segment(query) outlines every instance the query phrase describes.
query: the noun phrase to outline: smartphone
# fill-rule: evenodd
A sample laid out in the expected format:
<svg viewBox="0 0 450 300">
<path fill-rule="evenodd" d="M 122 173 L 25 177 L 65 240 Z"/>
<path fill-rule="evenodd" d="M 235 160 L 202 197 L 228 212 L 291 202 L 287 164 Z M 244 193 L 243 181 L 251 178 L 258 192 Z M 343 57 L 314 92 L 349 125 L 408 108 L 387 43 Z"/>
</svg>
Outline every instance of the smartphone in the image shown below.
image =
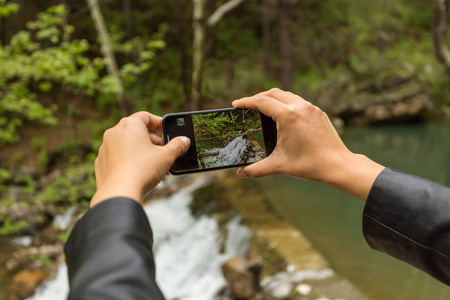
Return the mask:
<svg viewBox="0 0 450 300">
<path fill-rule="evenodd" d="M 276 123 L 269 117 L 256 110 L 246 110 L 231 108 L 209 110 L 178 113 L 165 115 L 162 120 L 163 134 L 165 143 L 178 136 L 186 136 L 192 141 L 186 153 L 177 159 L 169 170 L 171 174 L 177 175 L 244 166 L 261 160 L 271 154 L 277 143 L 277 134 Z"/>
</svg>

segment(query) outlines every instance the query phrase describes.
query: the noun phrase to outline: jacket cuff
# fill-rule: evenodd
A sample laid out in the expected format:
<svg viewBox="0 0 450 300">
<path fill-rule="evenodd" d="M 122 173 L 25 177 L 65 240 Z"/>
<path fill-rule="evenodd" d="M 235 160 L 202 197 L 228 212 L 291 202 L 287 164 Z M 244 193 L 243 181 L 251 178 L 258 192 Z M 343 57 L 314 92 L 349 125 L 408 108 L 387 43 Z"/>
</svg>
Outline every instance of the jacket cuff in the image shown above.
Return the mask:
<svg viewBox="0 0 450 300">
<path fill-rule="evenodd" d="M 444 283 L 450 284 L 450 260 L 448 255 L 450 247 L 450 189 L 434 182 L 387 168 L 380 173 L 380 174 L 374 183 L 366 203 L 363 214 L 363 231 L 366 241 L 373 249 L 381 251 L 416 267 L 426 272 Z"/>
<path fill-rule="evenodd" d="M 81 250 L 93 241 L 105 238 L 105 234 L 109 234 L 114 231 L 117 234 L 124 232 L 134 232 L 141 239 L 145 239 L 145 243 L 151 247 L 152 241 L 152 231 L 148 219 L 141 205 L 132 199 L 125 197 L 114 197 L 100 203 L 87 211 L 76 223 L 64 247 L 67 263 L 70 270 L 72 265 L 77 266 L 81 264 L 84 255 L 79 255 L 85 252 Z M 138 227 L 140 232 L 135 232 Z M 73 273 L 69 271 L 69 277 Z"/>
</svg>

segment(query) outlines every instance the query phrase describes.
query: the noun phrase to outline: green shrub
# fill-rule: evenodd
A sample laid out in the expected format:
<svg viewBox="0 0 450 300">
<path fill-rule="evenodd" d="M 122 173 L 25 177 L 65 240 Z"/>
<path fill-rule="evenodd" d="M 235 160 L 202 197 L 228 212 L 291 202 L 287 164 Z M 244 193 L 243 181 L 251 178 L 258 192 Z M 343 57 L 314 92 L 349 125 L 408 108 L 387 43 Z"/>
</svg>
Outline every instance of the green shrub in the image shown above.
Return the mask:
<svg viewBox="0 0 450 300">
<path fill-rule="evenodd" d="M 26 23 L 26 29 L 15 33 L 12 37 L 9 45 L 0 45 L 0 145 L 16 142 L 19 138 L 17 130 L 26 120 L 45 125 L 54 125 L 58 122 L 53 108 L 45 105 L 38 99 L 37 94 L 55 92 L 55 86 L 62 92 L 92 96 L 96 96 L 109 104 L 117 103 L 113 94 L 120 92 L 120 86 L 115 78 L 106 74 L 104 58 L 92 55 L 93 46 L 85 39 L 66 42 L 74 31 L 74 27 L 70 25 L 64 25 L 63 21 L 66 15 L 66 10 L 64 5 L 51 6 L 47 11 L 38 14 L 36 20 Z M 165 47 L 162 37 L 165 30 L 163 26 L 158 34 L 151 38 L 145 38 L 137 37 L 131 41 L 115 45 L 115 49 L 124 54 L 128 54 L 132 51 L 138 51 L 138 61 L 131 63 L 126 62 L 118 68 L 126 88 L 135 85 L 137 76 L 144 73 L 151 68 L 156 51 Z M 5 0 L 0 0 L 0 16 L 17 12 L 18 6 L 5 4 Z"/>
<path fill-rule="evenodd" d="M 7 217 L 3 220 L 3 224 L 0 227 L 0 235 L 10 235 L 18 233 L 23 229 L 29 226 L 28 222 L 24 220 L 20 220 L 16 222 L 13 222 L 11 218 Z"/>
</svg>

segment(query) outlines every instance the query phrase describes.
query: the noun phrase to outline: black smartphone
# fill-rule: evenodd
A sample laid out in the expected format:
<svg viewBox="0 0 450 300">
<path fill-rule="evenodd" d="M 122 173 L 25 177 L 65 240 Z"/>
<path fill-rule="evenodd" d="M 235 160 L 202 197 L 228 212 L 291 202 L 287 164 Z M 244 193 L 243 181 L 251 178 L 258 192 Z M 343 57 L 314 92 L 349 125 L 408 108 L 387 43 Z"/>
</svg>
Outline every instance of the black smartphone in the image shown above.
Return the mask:
<svg viewBox="0 0 450 300">
<path fill-rule="evenodd" d="M 163 134 L 165 143 L 178 136 L 185 136 L 191 139 L 191 145 L 187 152 L 176 160 L 170 169 L 170 174 L 177 175 L 243 166 L 259 161 L 272 153 L 277 143 L 277 134 L 276 123 L 269 117 L 256 110 L 246 110 L 231 108 L 210 110 L 177 113 L 165 115 L 162 120 Z"/>
</svg>

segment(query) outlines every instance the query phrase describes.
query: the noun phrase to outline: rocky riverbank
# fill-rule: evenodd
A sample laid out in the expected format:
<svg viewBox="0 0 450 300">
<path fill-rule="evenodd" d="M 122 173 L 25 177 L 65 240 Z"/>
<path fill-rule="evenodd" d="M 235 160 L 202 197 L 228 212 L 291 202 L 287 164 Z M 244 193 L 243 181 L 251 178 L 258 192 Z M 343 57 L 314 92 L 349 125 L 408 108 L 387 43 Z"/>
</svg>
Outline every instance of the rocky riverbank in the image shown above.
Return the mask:
<svg viewBox="0 0 450 300">
<path fill-rule="evenodd" d="M 221 208 L 230 208 L 242 217 L 243 223 L 251 229 L 253 235 L 247 257 L 232 258 L 223 265 L 224 274 L 227 279 L 230 294 L 240 299 L 336 299 L 361 300 L 368 299 L 351 284 L 333 271 L 326 260 L 314 247 L 304 234 L 293 226 L 276 215 L 262 194 L 248 181 L 237 179 L 232 171 L 223 178 L 197 191 L 194 203 L 207 203 L 214 199 L 214 203 L 221 205 L 197 205 L 197 207 L 215 207 L 217 215 L 224 215 L 224 212 L 220 213 Z M 240 281 L 236 278 L 248 278 Z"/>
<path fill-rule="evenodd" d="M 386 77 L 381 77 L 377 80 L 371 79 L 363 80 L 357 83 L 349 80 L 348 75 L 342 74 L 339 78 L 332 82 L 324 83 L 322 91 L 317 97 L 317 104 L 331 115 L 340 119 L 348 126 L 354 126 L 389 123 L 419 122 L 427 120 L 432 116 L 442 119 L 448 119 L 450 115 L 448 113 L 448 106 L 440 104 L 441 100 L 436 100 L 430 93 L 429 89 L 415 75 L 402 75 Z"/>
</svg>

